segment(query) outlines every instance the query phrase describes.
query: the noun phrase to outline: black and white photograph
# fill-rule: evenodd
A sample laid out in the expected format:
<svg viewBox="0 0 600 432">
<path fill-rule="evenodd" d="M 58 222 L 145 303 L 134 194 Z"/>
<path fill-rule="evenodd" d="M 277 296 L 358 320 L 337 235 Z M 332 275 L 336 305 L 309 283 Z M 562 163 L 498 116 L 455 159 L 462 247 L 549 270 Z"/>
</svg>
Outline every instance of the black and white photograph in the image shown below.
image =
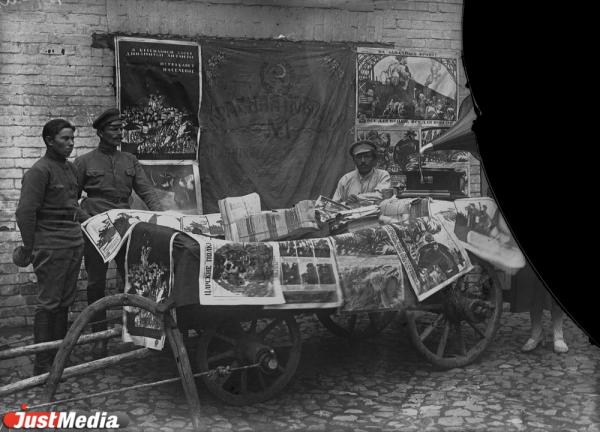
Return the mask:
<svg viewBox="0 0 600 432">
<path fill-rule="evenodd" d="M 387 232 L 381 228 L 369 228 L 346 234 L 336 235 L 332 237 L 335 247 L 337 265 L 344 299 L 340 312 L 391 310 L 402 308 L 405 297 L 402 264 L 391 241 Z"/>
<path fill-rule="evenodd" d="M 321 309 L 341 306 L 342 296 L 331 239 L 327 238 L 285 241 L 278 242 L 279 260 L 281 264 L 281 283 L 283 295 L 285 299 L 285 305 L 274 306 L 275 309 L 307 309 L 312 308 Z"/>
<path fill-rule="evenodd" d="M 588 178 L 595 132 L 576 115 L 569 123 L 563 113 L 585 113 L 578 98 L 594 99 L 592 67 L 571 51 L 592 40 L 563 29 L 566 22 L 589 28 L 566 10 L 596 18 L 583 4 L 441 0 L 0 0 L 0 430 L 117 430 L 125 432 L 600 432 L 600 342 L 593 278 L 585 261 L 595 250 L 563 243 L 565 239 L 596 245 L 589 232 L 597 212 L 588 210 L 596 195 Z M 561 56 L 552 35 L 569 48 Z M 547 216 L 562 207 L 569 218 Z M 589 132 L 587 141 L 574 136 L 574 130 Z"/>
<path fill-rule="evenodd" d="M 179 213 L 188 214 L 202 214 L 202 200 L 200 180 L 197 162 L 184 160 L 174 161 L 164 161 L 146 160 L 140 162 L 164 210 L 172 210 Z M 134 193 L 134 200 L 131 208 L 146 210 L 148 208 L 141 199 Z"/>
</svg>

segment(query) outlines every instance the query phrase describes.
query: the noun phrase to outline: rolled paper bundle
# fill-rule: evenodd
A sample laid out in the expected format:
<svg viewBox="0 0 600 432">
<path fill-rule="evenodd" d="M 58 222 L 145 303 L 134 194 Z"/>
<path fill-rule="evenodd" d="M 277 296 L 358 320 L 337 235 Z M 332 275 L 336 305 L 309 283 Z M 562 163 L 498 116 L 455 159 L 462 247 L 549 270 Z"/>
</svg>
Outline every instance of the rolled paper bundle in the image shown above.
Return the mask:
<svg viewBox="0 0 600 432">
<path fill-rule="evenodd" d="M 386 216 L 392 219 L 396 222 L 400 222 L 404 219 L 404 215 L 409 215 L 411 203 L 415 198 L 408 198 L 400 199 L 393 197 L 380 202 L 381 215 Z"/>
</svg>

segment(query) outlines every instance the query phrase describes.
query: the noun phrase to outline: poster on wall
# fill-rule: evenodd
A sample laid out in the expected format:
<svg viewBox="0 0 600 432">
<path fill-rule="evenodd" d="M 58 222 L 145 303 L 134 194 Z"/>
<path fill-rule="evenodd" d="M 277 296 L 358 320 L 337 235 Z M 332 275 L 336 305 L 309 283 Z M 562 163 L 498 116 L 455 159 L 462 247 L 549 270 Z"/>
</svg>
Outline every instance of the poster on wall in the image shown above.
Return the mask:
<svg viewBox="0 0 600 432">
<path fill-rule="evenodd" d="M 140 163 L 144 170 L 146 175 L 159 199 L 163 209 L 186 214 L 202 214 L 202 206 L 201 191 L 198 162 L 189 160 L 142 160 Z M 134 209 L 148 210 L 148 208 L 137 194 L 133 192 L 133 202 L 131 206 Z"/>
<path fill-rule="evenodd" d="M 375 48 L 357 48 L 357 123 L 361 125 L 373 124 L 387 124 L 443 126 L 450 126 L 457 120 L 458 106 L 458 58 L 430 52 L 417 52 L 410 50 Z"/>
<path fill-rule="evenodd" d="M 115 44 L 117 91 L 117 102 L 123 121 L 122 150 L 135 154 L 140 159 L 196 159 L 199 140 L 199 113 L 202 93 L 200 47 L 196 42 L 175 41 L 126 37 L 115 37 Z"/>
</svg>

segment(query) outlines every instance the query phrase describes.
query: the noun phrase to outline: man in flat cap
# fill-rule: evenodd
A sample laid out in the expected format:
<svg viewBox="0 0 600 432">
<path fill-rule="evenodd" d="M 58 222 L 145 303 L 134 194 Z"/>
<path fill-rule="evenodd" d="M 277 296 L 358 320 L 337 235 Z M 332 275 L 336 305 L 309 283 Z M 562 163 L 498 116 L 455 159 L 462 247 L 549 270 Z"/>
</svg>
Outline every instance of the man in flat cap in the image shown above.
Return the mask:
<svg viewBox="0 0 600 432">
<path fill-rule="evenodd" d="M 391 188 L 391 182 L 389 173 L 387 171 L 375 168 L 377 161 L 377 146 L 372 142 L 368 140 L 362 140 L 356 142 L 351 145 L 349 152 L 355 164 L 356 169 L 342 176 L 338 183 L 333 199 L 339 202 L 356 203 L 362 200 L 382 200 L 382 190 Z"/>
<path fill-rule="evenodd" d="M 46 146 L 45 155 L 26 171 L 22 181 L 21 193 L 16 213 L 16 219 L 22 238 L 23 245 L 14 250 L 13 260 L 17 266 L 25 267 L 32 263 L 37 280 L 37 303 L 35 310 L 33 329 L 35 344 L 65 338 L 68 326 L 68 309 L 74 302 L 78 277 L 83 254 L 83 237 L 80 224 L 87 217 L 78 206 L 77 172 L 73 164 L 67 160 L 74 147 L 74 126 L 64 119 L 53 119 L 46 123 L 42 131 L 42 137 Z M 36 353 L 33 374 L 39 375 L 49 371 L 55 354 L 51 351 Z"/>
<path fill-rule="evenodd" d="M 86 191 L 87 197 L 81 202 L 81 207 L 91 216 L 113 209 L 129 209 L 132 190 L 136 192 L 152 212 L 163 210 L 158 198 L 141 165 L 133 154 L 119 151 L 117 147 L 121 144 L 122 123 L 119 111 L 115 108 L 111 108 L 99 115 L 93 123 L 100 141 L 97 149 L 76 158 L 74 162 L 77 169 L 80 190 Z M 108 266 L 89 240 L 85 237 L 84 260 L 88 276 L 87 296 L 89 305 L 105 296 L 106 274 Z M 124 278 L 124 249 L 122 249 L 115 259 L 120 278 Z M 94 348 L 94 353 L 98 356 L 106 355 L 106 344 L 97 344 Z M 93 317 L 91 321 L 106 321 L 106 314 L 104 310 Z M 92 326 L 93 331 L 101 331 L 106 329 L 106 323 L 100 323 Z"/>
</svg>

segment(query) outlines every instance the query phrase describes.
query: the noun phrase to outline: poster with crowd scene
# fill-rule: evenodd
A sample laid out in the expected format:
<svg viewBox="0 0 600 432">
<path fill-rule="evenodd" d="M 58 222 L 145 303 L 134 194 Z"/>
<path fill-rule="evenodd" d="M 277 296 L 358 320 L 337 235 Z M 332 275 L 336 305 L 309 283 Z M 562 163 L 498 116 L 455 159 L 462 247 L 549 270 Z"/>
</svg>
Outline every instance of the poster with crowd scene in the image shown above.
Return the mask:
<svg viewBox="0 0 600 432">
<path fill-rule="evenodd" d="M 201 102 L 201 73 L 200 46 L 194 42 L 125 37 L 116 36 L 115 41 L 116 73 L 117 81 L 117 99 L 123 122 L 122 150 L 133 153 L 140 159 L 196 159 L 199 140 L 199 113 Z"/>
<path fill-rule="evenodd" d="M 440 221 L 435 217 L 410 218 L 407 223 L 382 226 L 392 241 L 392 245 L 398 254 L 417 298 L 421 301 L 437 292 L 473 269 L 466 251 L 452 232 Z"/>
<path fill-rule="evenodd" d="M 357 48 L 357 124 L 362 125 L 371 125 L 394 124 L 418 126 L 450 126 L 457 120 L 458 108 L 458 58 L 439 54 L 434 52 L 418 52 L 411 50 L 379 48 Z"/>
<path fill-rule="evenodd" d="M 343 303 L 338 312 L 345 313 L 398 309 L 403 307 L 405 299 L 403 270 L 401 262 L 387 232 L 380 228 L 366 228 L 355 232 L 332 236 L 336 254 L 336 259 L 343 296 Z"/>
<path fill-rule="evenodd" d="M 127 244 L 125 267 L 125 293 L 144 297 L 158 304 L 164 302 L 169 297 L 172 285 L 172 270 L 171 261 L 173 242 L 176 232 L 163 227 L 157 227 L 151 232 L 143 230 L 133 230 Z M 123 306 L 123 341 L 158 350 L 163 350 L 165 338 L 161 316 L 156 315 L 144 309 L 131 306 Z"/>
<path fill-rule="evenodd" d="M 294 309 L 317 308 L 329 308 L 341 306 L 342 296 L 336 264 L 333 245 L 329 237 L 316 239 L 308 239 L 277 242 L 279 252 L 280 278 L 282 290 L 286 305 L 275 306 L 271 308 L 289 308 Z"/>
<path fill-rule="evenodd" d="M 280 272 L 277 242 L 267 242 L 243 243 L 210 238 L 191 234 L 190 236 L 197 241 L 200 247 L 199 298 L 200 304 L 207 305 L 264 305 L 281 304 L 285 302 L 281 289 Z"/>
<path fill-rule="evenodd" d="M 105 262 L 108 262 L 114 258 L 127 239 L 133 226 L 140 222 L 145 222 L 155 225 L 173 228 L 183 232 L 211 237 L 224 237 L 224 230 L 220 214 L 196 215 L 185 215 L 172 212 L 159 212 L 124 209 L 113 209 L 94 216 L 82 224 L 83 231 Z"/>
<path fill-rule="evenodd" d="M 202 200 L 199 170 L 197 161 L 185 160 L 142 160 L 140 163 L 155 193 L 158 197 L 163 210 L 170 210 L 186 214 L 202 214 Z M 133 202 L 131 207 L 135 209 L 148 210 L 148 208 L 139 196 L 133 191 Z"/>
</svg>

